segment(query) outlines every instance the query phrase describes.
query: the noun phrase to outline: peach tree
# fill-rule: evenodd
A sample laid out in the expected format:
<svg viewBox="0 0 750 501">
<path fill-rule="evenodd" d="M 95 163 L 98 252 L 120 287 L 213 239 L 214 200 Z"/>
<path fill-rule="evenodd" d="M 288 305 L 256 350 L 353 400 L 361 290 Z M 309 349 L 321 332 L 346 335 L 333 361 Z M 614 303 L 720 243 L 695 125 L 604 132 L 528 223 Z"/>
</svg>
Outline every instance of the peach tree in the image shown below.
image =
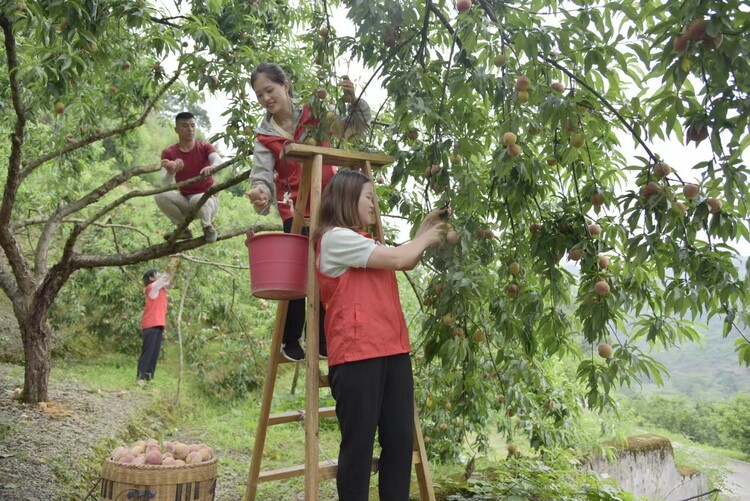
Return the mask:
<svg viewBox="0 0 750 501">
<path fill-rule="evenodd" d="M 748 143 L 748 43 L 744 35 L 750 16 L 740 2 L 552 2 L 446 1 L 314 2 L 175 1 L 173 12 L 145 1 L 35 1 L 2 3 L 2 115 L 13 131 L 0 145 L 6 164 L 0 219 L 0 287 L 12 300 L 26 349 L 25 399 L 45 400 L 49 370 L 49 309 L 64 284 L 77 270 L 133 264 L 202 245 L 202 240 L 160 243 L 127 227 L 129 205 L 164 190 L 137 177 L 156 170 L 155 164 L 135 163 L 126 138 L 169 98 L 198 103 L 201 92 L 223 92 L 229 101 L 223 138 L 235 151 L 216 190 L 237 189 L 246 177 L 254 127 L 260 115 L 249 85 L 249 73 L 260 60 L 282 63 L 294 81 L 296 95 L 308 100 L 323 121 L 325 107 L 315 89 L 326 88 L 327 103 L 341 105 L 334 83 L 350 60 L 365 69 L 351 74 L 370 101 L 377 77 L 388 95 L 376 112 L 371 136 L 359 144 L 396 156 L 378 189 L 383 212 L 417 222 L 429 208 L 450 202 L 453 212 L 451 242 L 429 254 L 416 285 L 425 319 L 415 334 L 417 388 L 426 431 L 438 455 L 452 456 L 463 437 L 483 435 L 490 424 L 510 435 L 520 427 L 537 447 L 569 442 L 580 410 L 613 408 L 611 389 L 663 376 L 663 367 L 646 352 L 643 342 L 668 347 L 697 339 L 696 319 L 718 315 L 725 319 L 725 335 L 735 337 L 739 363 L 750 364 L 750 344 L 746 335 L 745 280 L 737 270 L 735 243 L 747 241 L 746 162 L 742 155 Z M 670 145 L 687 142 L 710 152 L 707 160 L 674 159 Z M 108 179 L 90 179 L 85 164 L 104 155 L 112 163 Z M 564 377 L 556 364 L 575 359 L 574 377 Z M 334 13 L 348 17 L 355 36 L 345 35 Z M 102 246 L 91 244 L 104 233 L 119 235 Z M 221 240 L 244 233 L 246 227 L 222 231 Z"/>
<path fill-rule="evenodd" d="M 79 270 L 120 268 L 203 246 L 203 237 L 178 243 L 140 230 L 133 215 L 152 202 L 153 195 L 171 189 L 158 184 L 154 174 L 159 168 L 157 155 L 149 157 L 139 150 L 135 134 L 160 112 L 173 114 L 170 102 L 182 110 L 200 101 L 202 92 L 223 91 L 241 100 L 250 69 L 259 62 L 250 44 L 272 47 L 290 34 L 290 9 L 280 3 L 261 6 L 244 2 L 192 2 L 154 3 L 143 0 L 26 0 L 0 2 L 0 76 L 0 116 L 7 127 L 0 144 L 5 166 L 0 172 L 3 193 L 0 205 L 0 289 L 10 298 L 23 341 L 25 362 L 23 399 L 31 403 L 47 400 L 53 330 L 49 322 L 50 309 L 68 280 Z M 237 188 L 249 174 L 247 151 L 227 160 L 215 171 L 219 178 L 207 195 Z M 249 228 L 241 222 L 220 232 L 219 241 L 245 234 Z M 249 144 L 245 137 L 236 140 L 239 153 Z M 279 224 L 270 221 L 259 227 L 277 228 Z M 255 33 L 249 41 L 247 31 Z"/>
<path fill-rule="evenodd" d="M 311 58 L 322 66 L 344 58 L 360 60 L 371 76 L 379 78 L 389 96 L 376 118 L 372 141 L 397 158 L 385 186 L 379 188 L 382 211 L 417 222 L 428 208 L 451 203 L 455 233 L 451 243 L 429 253 L 420 293 L 424 316 L 417 350 L 417 384 L 425 429 L 437 454 L 454 457 L 463 438 L 476 435 L 481 446 L 488 423 L 511 435 L 520 428 L 537 448 L 570 441 L 582 408 L 601 410 L 617 407 L 610 390 L 648 378 L 660 381 L 666 369 L 648 353 L 647 344 L 667 348 L 700 338 L 693 322 L 720 314 L 724 321 L 724 335 L 734 337 L 739 364 L 750 365 L 744 273 L 739 273 L 737 242 L 748 243 L 746 149 L 750 140 L 748 98 L 750 71 L 746 33 L 750 15 L 740 2 L 599 2 L 401 1 L 371 2 L 354 0 L 341 2 L 355 29 L 355 36 L 339 36 L 328 10 L 316 10 L 305 39 Z M 672 146 L 687 143 L 709 152 L 706 160 L 676 157 Z M 578 359 L 573 378 L 561 377 L 555 361 Z"/>
</svg>

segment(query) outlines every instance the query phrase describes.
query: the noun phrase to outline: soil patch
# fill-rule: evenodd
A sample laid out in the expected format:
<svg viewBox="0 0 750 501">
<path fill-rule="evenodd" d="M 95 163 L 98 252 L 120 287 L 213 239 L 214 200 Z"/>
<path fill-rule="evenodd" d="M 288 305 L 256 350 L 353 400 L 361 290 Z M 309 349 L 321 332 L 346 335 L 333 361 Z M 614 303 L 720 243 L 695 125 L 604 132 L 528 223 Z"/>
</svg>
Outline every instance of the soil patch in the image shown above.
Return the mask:
<svg viewBox="0 0 750 501">
<path fill-rule="evenodd" d="M 22 384 L 17 375 L 17 368 L 10 374 L 12 366 L 6 363 L 0 363 L 0 498 L 5 501 L 58 500 L 69 498 L 60 486 L 83 477 L 82 464 L 84 460 L 96 456 L 94 446 L 109 438 L 114 438 L 125 433 L 127 424 L 136 412 L 145 408 L 151 400 L 150 394 L 139 389 L 112 391 L 87 388 L 78 382 L 51 377 L 49 385 L 49 401 L 33 406 L 13 399 L 13 391 Z M 84 493 L 79 492 L 74 499 L 85 499 Z"/>
</svg>

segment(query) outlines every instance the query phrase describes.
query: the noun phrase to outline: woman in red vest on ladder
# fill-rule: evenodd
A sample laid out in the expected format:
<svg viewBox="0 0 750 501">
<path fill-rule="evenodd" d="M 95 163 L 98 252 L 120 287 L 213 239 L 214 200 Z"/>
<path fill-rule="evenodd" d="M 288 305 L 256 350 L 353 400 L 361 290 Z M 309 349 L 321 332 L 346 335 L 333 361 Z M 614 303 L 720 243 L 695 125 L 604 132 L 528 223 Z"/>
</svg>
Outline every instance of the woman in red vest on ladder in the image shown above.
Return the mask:
<svg viewBox="0 0 750 501">
<path fill-rule="evenodd" d="M 267 214 L 274 195 L 286 234 L 290 232 L 300 183 L 302 170 L 299 162 L 281 160 L 280 153 L 287 142 L 300 142 L 306 132 L 320 124 L 313 116 L 308 106 L 293 98 L 292 85 L 284 72 L 278 65 L 271 63 L 261 63 L 251 75 L 251 83 L 259 103 L 267 111 L 260 126 L 256 131 L 252 171 L 250 176 L 251 188 L 247 193 L 256 211 L 261 214 Z M 344 137 L 362 132 L 367 129 L 371 116 L 370 108 L 364 100 L 356 98 L 353 82 L 347 77 L 343 77 L 339 85 L 343 91 L 343 99 L 350 104 L 350 110 L 346 118 L 336 117 L 336 124 Z M 290 361 L 300 361 L 305 358 L 300 339 L 305 321 L 305 299 L 289 301 L 282 347 L 282 355 Z M 335 166 L 323 165 L 322 174 L 322 190 L 335 173 Z M 327 353 L 323 328 L 324 316 L 321 308 L 320 331 L 320 356 L 325 359 Z M 304 215 L 309 217 L 309 205 L 304 210 Z M 324 141 L 321 146 L 330 146 L 329 141 Z"/>
<path fill-rule="evenodd" d="M 412 241 L 397 247 L 381 246 L 362 230 L 370 223 L 376 203 L 373 183 L 361 172 L 342 170 L 333 177 L 322 196 L 319 221 L 314 240 L 316 251 L 316 272 L 322 301 L 326 309 L 325 333 L 328 341 L 329 380 L 342 436 L 338 462 L 337 487 L 340 501 L 367 501 L 375 433 L 377 428 L 381 453 L 379 461 L 379 494 L 382 501 L 408 501 L 413 449 L 414 402 L 409 337 L 401 306 L 395 270 L 412 270 L 419 262 L 425 249 L 442 243 L 447 227 L 440 217 L 449 212 L 447 208 L 432 211 L 425 218 Z"/>
</svg>

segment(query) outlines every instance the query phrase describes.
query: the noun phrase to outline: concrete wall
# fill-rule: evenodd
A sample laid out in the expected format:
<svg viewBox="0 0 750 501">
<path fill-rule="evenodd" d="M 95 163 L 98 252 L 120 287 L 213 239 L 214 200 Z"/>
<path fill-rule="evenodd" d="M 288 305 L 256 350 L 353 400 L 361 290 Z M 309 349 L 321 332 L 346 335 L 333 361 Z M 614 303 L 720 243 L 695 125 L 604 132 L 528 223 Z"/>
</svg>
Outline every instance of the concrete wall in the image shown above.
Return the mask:
<svg viewBox="0 0 750 501">
<path fill-rule="evenodd" d="M 679 501 L 709 492 L 707 476 L 699 471 L 676 467 L 671 443 L 667 438 L 655 435 L 639 435 L 629 437 L 626 444 L 607 444 L 615 447 L 616 460 L 610 461 L 605 457 L 589 458 L 589 468 L 603 476 L 615 479 L 619 487 L 651 501 Z M 707 496 L 695 500 L 708 501 Z"/>
</svg>

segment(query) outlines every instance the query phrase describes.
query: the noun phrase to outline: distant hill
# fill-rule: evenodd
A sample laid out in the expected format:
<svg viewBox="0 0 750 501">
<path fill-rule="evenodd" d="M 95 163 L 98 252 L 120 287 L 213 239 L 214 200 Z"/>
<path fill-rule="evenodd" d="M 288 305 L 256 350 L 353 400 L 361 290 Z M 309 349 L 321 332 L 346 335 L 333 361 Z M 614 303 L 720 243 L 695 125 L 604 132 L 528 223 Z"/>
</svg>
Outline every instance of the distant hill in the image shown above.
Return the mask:
<svg viewBox="0 0 750 501">
<path fill-rule="evenodd" d="M 713 317 L 709 323 L 698 328 L 705 338 L 702 345 L 691 344 L 661 352 L 656 351 L 649 354 L 667 367 L 670 376 L 664 380 L 664 387 L 658 387 L 654 382 L 645 382 L 641 388 L 635 387 L 623 393 L 638 393 L 647 395 L 656 393 L 667 396 L 687 396 L 695 399 L 708 400 L 719 399 L 750 391 L 750 368 L 740 365 L 734 349 L 734 344 L 739 335 L 736 331 L 730 333 L 727 339 L 723 337 L 723 322 L 721 317 Z M 747 256 L 736 262 L 741 277 L 745 277 Z M 750 338 L 750 333 L 747 329 L 743 331 L 744 336 Z"/>
<path fill-rule="evenodd" d="M 739 364 L 737 355 L 734 350 L 734 342 L 737 337 L 735 332 L 725 339 L 722 335 L 722 320 L 715 317 L 707 327 L 699 329 L 705 337 L 703 345 L 692 344 L 681 347 L 650 354 L 666 366 L 670 375 L 664 382 L 664 387 L 659 387 L 652 382 L 645 382 L 641 388 L 635 387 L 629 391 L 647 395 L 656 393 L 675 396 L 682 395 L 696 399 L 707 400 L 719 399 L 750 391 L 750 369 Z M 750 336 L 746 331 L 745 336 Z"/>
</svg>

